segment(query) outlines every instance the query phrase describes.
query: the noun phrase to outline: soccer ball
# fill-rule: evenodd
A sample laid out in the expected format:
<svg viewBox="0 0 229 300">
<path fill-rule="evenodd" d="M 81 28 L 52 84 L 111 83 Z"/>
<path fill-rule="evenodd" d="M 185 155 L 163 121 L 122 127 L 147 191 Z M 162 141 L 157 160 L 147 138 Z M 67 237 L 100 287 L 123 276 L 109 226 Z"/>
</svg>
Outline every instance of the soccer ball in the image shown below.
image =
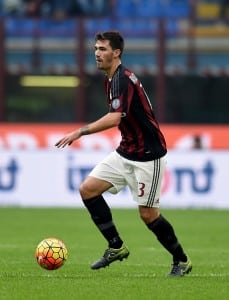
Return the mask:
<svg viewBox="0 0 229 300">
<path fill-rule="evenodd" d="M 68 255 L 68 252 L 66 247 L 64 243 L 60 239 L 54 238 L 46 238 L 39 243 L 35 251 L 35 257 L 38 264 L 43 268 L 47 270 L 55 270 L 59 268 L 64 264 L 67 259 Z"/>
</svg>

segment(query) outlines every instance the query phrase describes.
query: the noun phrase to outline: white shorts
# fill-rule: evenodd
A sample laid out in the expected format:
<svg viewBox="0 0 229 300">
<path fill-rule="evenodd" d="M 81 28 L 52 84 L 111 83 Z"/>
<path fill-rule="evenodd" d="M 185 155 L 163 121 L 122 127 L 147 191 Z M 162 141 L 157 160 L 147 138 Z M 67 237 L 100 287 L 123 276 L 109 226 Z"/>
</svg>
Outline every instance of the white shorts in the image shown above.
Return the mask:
<svg viewBox="0 0 229 300">
<path fill-rule="evenodd" d="M 116 194 L 122 189 L 127 186 L 129 187 L 133 198 L 139 205 L 150 207 L 160 207 L 160 197 L 163 173 L 164 173 L 166 162 L 166 156 L 162 157 L 162 158 L 146 162 L 132 161 L 122 157 L 115 151 L 111 153 L 94 168 L 89 175 L 90 176 L 109 182 L 114 186 L 107 191 L 114 194 Z"/>
</svg>

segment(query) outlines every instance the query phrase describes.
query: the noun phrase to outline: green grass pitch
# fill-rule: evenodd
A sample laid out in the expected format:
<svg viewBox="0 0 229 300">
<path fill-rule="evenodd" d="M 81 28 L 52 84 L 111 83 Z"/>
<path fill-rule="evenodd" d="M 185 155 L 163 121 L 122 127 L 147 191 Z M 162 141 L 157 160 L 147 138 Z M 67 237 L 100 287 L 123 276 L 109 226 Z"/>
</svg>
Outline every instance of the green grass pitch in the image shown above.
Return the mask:
<svg viewBox="0 0 229 300">
<path fill-rule="evenodd" d="M 162 210 L 162 212 L 172 223 L 180 240 L 193 261 L 193 270 L 189 275 L 179 278 L 170 278 L 166 276 L 170 268 L 171 257 L 160 245 L 155 238 L 139 219 L 137 210 L 131 209 L 113 210 L 113 217 L 122 236 L 129 248 L 131 253 L 128 259 L 121 262 L 115 262 L 107 268 L 95 271 L 90 269 L 90 263 L 100 257 L 107 246 L 106 242 L 95 227 L 85 209 L 67 208 L 34 209 L 28 208 L 0 208 L 0 300 L 7 300 L 73 300 L 117 300 L 121 299 L 130 300 L 164 300 L 215 299 L 226 300 L 229 296 L 229 211 L 225 210 Z M 48 271 L 41 268 L 35 261 L 34 252 L 37 245 L 45 237 L 58 237 L 64 241 L 68 249 L 69 257 L 65 265 L 58 270 Z"/>
</svg>

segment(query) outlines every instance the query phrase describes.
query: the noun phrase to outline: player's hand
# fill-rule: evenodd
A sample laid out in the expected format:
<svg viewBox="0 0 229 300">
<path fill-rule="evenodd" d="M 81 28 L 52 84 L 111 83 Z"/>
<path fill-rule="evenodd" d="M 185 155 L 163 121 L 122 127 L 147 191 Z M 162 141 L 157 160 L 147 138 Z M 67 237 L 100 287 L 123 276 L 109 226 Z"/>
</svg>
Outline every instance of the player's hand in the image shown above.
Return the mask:
<svg viewBox="0 0 229 300">
<path fill-rule="evenodd" d="M 73 142 L 74 141 L 81 137 L 81 132 L 79 130 L 75 130 L 77 131 L 74 131 L 68 134 L 58 141 L 55 145 L 57 148 L 64 148 L 66 146 L 70 146 Z"/>
</svg>

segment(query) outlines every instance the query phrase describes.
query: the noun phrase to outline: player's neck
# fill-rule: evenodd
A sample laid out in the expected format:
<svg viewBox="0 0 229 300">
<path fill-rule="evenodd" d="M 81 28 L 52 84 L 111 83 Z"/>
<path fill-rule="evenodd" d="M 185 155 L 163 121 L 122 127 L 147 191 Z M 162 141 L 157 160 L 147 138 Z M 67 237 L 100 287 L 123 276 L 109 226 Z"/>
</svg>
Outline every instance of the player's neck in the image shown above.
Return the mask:
<svg viewBox="0 0 229 300">
<path fill-rule="evenodd" d="M 110 69 L 106 71 L 106 73 L 109 79 L 111 79 L 113 76 L 115 72 L 121 63 L 121 61 L 116 62 L 118 63 L 113 64 L 111 68 Z"/>
</svg>

